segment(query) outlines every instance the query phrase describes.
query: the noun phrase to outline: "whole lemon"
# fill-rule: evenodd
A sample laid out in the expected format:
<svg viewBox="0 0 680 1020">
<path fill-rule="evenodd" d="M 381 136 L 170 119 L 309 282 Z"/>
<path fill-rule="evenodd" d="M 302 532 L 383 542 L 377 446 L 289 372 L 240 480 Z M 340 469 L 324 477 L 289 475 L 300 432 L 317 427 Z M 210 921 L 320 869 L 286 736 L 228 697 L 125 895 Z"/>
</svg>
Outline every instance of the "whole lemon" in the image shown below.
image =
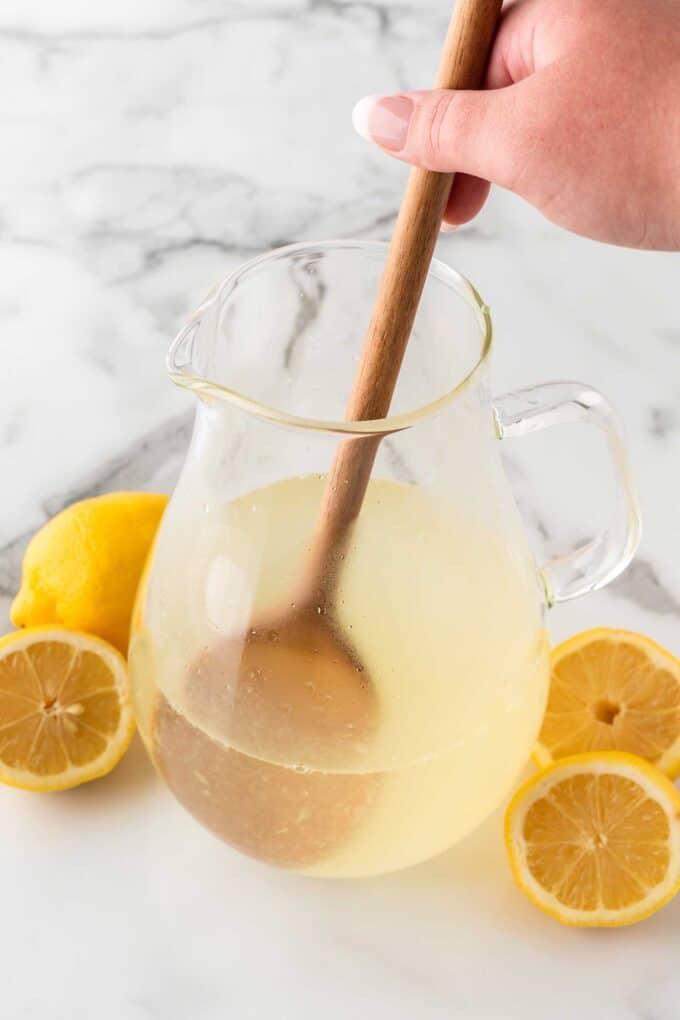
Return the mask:
<svg viewBox="0 0 680 1020">
<path fill-rule="evenodd" d="M 127 649 L 131 615 L 140 576 L 169 497 L 161 494 L 121 492 L 103 495 L 73 504 L 49 521 L 32 539 L 24 556 L 21 588 L 12 605 L 11 618 L 16 627 L 59 624 L 96 635 L 111 643 L 125 654 Z"/>
</svg>

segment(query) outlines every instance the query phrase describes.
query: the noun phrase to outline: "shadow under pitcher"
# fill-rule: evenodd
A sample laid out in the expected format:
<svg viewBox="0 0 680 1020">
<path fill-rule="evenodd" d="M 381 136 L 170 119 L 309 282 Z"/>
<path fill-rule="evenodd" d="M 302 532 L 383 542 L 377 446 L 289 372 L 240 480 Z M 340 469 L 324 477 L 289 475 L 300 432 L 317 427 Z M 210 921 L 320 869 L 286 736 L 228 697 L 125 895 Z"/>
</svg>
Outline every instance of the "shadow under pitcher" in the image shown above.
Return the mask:
<svg viewBox="0 0 680 1020">
<path fill-rule="evenodd" d="M 388 419 L 349 423 L 342 419 L 387 250 L 383 244 L 343 241 L 293 245 L 248 262 L 214 289 L 173 343 L 167 360 L 171 377 L 198 397 L 195 427 L 187 459 L 162 524 L 135 609 L 129 659 L 139 727 L 149 753 L 168 787 L 191 814 L 234 848 L 270 863 L 315 875 L 346 876 L 382 873 L 414 864 L 448 848 L 482 822 L 501 802 L 527 761 L 542 720 L 549 679 L 549 650 L 544 617 L 549 605 L 599 589 L 630 562 L 639 540 L 639 513 L 615 416 L 601 394 L 579 383 L 548 383 L 491 400 L 488 387 L 491 323 L 488 310 L 469 282 L 442 263 L 433 261 Z M 499 440 L 574 421 L 592 423 L 605 434 L 618 489 L 610 526 L 582 547 L 539 568 L 533 560 L 499 457 Z M 339 681 L 334 642 L 301 644 L 285 660 L 288 668 L 267 670 L 280 636 L 275 630 L 253 633 L 252 621 L 273 618 L 306 569 L 325 480 L 339 443 L 378 444 L 373 473 L 350 538 L 333 564 L 334 617 L 362 663 L 353 679 Z"/>
</svg>

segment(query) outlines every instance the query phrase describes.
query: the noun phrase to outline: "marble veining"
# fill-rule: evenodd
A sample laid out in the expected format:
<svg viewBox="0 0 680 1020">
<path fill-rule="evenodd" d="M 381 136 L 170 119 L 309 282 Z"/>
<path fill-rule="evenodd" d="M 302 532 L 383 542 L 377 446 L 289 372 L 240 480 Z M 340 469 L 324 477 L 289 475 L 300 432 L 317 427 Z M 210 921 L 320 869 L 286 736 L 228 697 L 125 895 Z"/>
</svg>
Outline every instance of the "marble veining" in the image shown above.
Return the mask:
<svg viewBox="0 0 680 1020">
<path fill-rule="evenodd" d="M 290 241 L 346 236 L 385 238 L 394 222 L 406 171 L 354 136 L 349 117 L 354 100 L 369 92 L 428 85 L 449 13 L 442 0 L 182 0 L 162 3 L 6 0 L 0 13 L 0 117 L 4 149 L 0 169 L 0 473 L 0 612 L 6 615 L 28 538 L 47 518 L 75 499 L 124 488 L 172 489 L 191 433 L 191 397 L 166 381 L 163 362 L 168 344 L 212 285 L 250 256 Z M 138 745 L 110 778 L 69 794 L 40 799 L 0 787 L 2 904 L 5 923 L 3 1005 L 8 1016 L 62 1020 L 151 1020 L 349 1017 L 497 1020 L 676 1020 L 680 995 L 677 962 L 680 902 L 638 928 L 599 935 L 561 930 L 532 909 L 511 884 L 501 845 L 499 816 L 445 857 L 404 874 L 370 882 L 327 884 L 270 871 L 227 851 L 181 812 L 156 781 Z M 552 378 L 580 378 L 606 392 L 619 411 L 627 435 L 645 517 L 645 535 L 637 562 L 609 590 L 552 611 L 548 624 L 555 638 L 603 623 L 644 630 L 680 654 L 680 525 L 677 515 L 680 370 L 676 255 L 627 252 L 566 236 L 513 197 L 496 191 L 478 221 L 440 240 L 438 255 L 472 279 L 492 309 L 497 334 L 493 376 L 497 393 Z M 538 561 L 571 548 L 607 520 L 612 497 L 603 446 L 580 426 L 504 444 L 506 466 Z M 295 324 L 296 338 L 314 317 L 318 295 L 309 285 L 306 319 Z M 296 357 L 293 334 L 285 358 Z"/>
</svg>

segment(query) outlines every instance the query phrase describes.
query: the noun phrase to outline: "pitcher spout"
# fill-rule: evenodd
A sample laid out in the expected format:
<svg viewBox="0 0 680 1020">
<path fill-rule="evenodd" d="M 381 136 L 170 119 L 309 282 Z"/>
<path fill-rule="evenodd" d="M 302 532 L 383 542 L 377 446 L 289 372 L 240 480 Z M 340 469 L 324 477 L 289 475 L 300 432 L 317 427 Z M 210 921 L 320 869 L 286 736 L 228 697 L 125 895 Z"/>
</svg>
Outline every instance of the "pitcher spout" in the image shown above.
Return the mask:
<svg viewBox="0 0 680 1020">
<path fill-rule="evenodd" d="M 166 357 L 166 368 L 171 378 L 176 384 L 184 386 L 206 384 L 210 382 L 209 368 L 217 326 L 216 298 L 218 289 L 217 285 L 209 293 L 171 344 Z"/>
<path fill-rule="evenodd" d="M 169 349 L 166 359 L 166 367 L 169 375 L 175 382 L 182 383 L 187 379 L 195 376 L 195 352 L 197 335 L 200 328 L 200 322 L 193 320 L 184 327 L 177 336 Z"/>
</svg>

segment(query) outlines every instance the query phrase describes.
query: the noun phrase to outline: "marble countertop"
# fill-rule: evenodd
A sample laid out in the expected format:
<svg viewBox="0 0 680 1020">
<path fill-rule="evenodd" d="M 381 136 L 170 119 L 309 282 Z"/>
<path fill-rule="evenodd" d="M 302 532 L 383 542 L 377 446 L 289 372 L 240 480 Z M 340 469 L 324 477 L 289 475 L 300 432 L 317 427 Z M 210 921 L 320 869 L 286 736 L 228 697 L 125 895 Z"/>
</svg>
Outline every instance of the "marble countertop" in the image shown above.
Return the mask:
<svg viewBox="0 0 680 1020">
<path fill-rule="evenodd" d="M 0 476 L 0 615 L 6 615 L 27 537 L 50 515 L 76 498 L 114 488 L 171 488 L 191 429 L 191 401 L 163 375 L 168 342 L 211 284 L 252 254 L 292 240 L 338 236 L 388 236 L 406 172 L 354 136 L 348 114 L 355 99 L 368 92 L 428 84 L 449 10 L 442 0 L 120 0 L 113 2 L 6 0 L 0 15 L 2 158 L 0 165 Z M 590 1020 L 674 1020 L 680 1009 L 680 900 L 633 930 L 594 933 L 562 929 L 536 911 L 514 887 L 504 858 L 498 815 L 456 849 L 429 864 L 383 879 L 333 883 L 271 871 L 226 849 L 191 820 L 161 788 L 137 743 L 111 777 L 68 794 L 39 797 L 0 787 L 3 1015 L 14 1018 L 145 1020 L 347 1017 L 497 1020 L 586 1017 Z M 635 565 L 608 590 L 553 611 L 549 622 L 555 639 L 587 626 L 605 624 L 642 629 L 680 653 L 680 520 L 677 503 L 680 450 L 680 322 L 677 311 L 678 255 L 622 251 L 564 235 L 508 194 L 496 192 L 477 222 L 441 240 L 439 256 L 473 279 L 493 310 L 497 339 L 493 377 L 497 391 L 552 378 L 580 378 L 607 393 L 624 420 L 645 518 L 645 535 Z M 576 428 L 513 444 L 507 465 L 539 555 L 568 547 L 608 511 L 603 451 Z"/>
</svg>

